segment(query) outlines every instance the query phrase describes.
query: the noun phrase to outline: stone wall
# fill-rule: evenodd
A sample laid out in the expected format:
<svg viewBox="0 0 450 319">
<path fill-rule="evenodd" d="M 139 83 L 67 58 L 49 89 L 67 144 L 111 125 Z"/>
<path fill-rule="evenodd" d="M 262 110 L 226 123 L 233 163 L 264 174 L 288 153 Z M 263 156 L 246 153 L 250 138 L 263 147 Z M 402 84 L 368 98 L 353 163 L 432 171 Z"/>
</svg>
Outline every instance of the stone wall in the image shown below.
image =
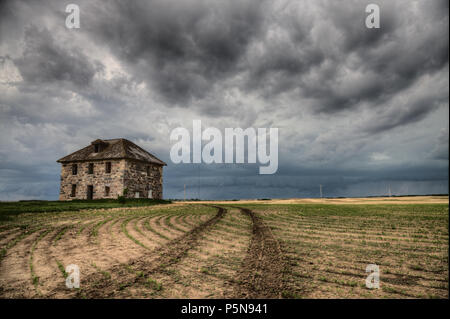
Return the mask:
<svg viewBox="0 0 450 319">
<path fill-rule="evenodd" d="M 70 163 L 63 164 L 61 170 L 61 183 L 59 200 L 87 199 L 87 191 L 88 185 L 93 185 L 93 199 L 110 198 L 115 198 L 123 193 L 123 181 L 125 165 L 125 160 L 107 160 L 103 161 Z M 72 175 L 72 164 L 78 164 L 78 171 L 76 175 Z M 106 173 L 106 162 L 111 162 L 111 173 Z M 93 174 L 88 174 L 89 163 L 93 163 L 94 167 Z M 76 184 L 76 193 L 74 197 L 71 196 L 72 188 L 72 184 Z M 105 188 L 107 185 L 110 189 L 108 197 L 105 193 Z"/>
<path fill-rule="evenodd" d="M 128 193 L 127 197 L 132 198 L 136 197 L 136 193 L 139 193 L 140 198 L 149 198 L 149 192 L 151 189 L 151 198 L 158 199 L 162 199 L 162 166 L 136 161 L 128 160 L 126 164 L 124 179 L 124 187 L 128 189 Z"/>
<path fill-rule="evenodd" d="M 140 198 L 148 198 L 150 188 L 152 191 L 152 198 L 158 199 L 162 199 L 162 166 L 130 160 L 99 160 L 99 161 L 68 163 L 62 164 L 61 171 L 61 175 L 60 200 L 87 199 L 88 184 L 93 186 L 93 199 L 114 198 L 123 194 L 123 190 L 127 187 L 128 191 L 127 197 L 132 198 L 136 197 L 136 192 L 138 192 Z M 72 175 L 72 164 L 78 164 L 77 175 Z M 106 173 L 106 162 L 111 162 L 111 173 Z M 94 167 L 93 174 L 88 174 L 89 163 L 93 163 Z M 76 193 L 74 197 L 71 196 L 72 188 L 73 183 L 76 185 Z M 105 186 L 110 187 L 109 196 L 105 195 Z M 147 166 L 148 170 L 149 175 L 147 175 Z"/>
</svg>

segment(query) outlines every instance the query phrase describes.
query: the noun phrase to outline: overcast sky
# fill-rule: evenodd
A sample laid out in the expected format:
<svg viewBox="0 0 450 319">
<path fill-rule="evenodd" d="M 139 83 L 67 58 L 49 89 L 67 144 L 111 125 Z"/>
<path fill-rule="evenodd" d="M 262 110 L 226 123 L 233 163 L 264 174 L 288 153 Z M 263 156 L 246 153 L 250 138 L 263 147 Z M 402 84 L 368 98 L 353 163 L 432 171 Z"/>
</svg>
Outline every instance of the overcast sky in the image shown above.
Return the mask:
<svg viewBox="0 0 450 319">
<path fill-rule="evenodd" d="M 449 25 L 448 0 L 416 1 L 407 0 L 369 1 L 269 1 L 241 0 L 77 1 L 2 1 L 0 5 L 0 200 L 35 199 L 58 199 L 60 166 L 56 159 L 87 145 L 97 138 L 128 138 L 169 164 L 164 169 L 164 198 L 183 198 L 183 184 L 187 185 L 187 196 L 214 199 L 289 197 L 317 197 L 322 183 L 325 196 L 386 195 L 389 185 L 393 194 L 448 193 L 449 94 L 448 31 Z M 178 125 L 192 130 L 193 119 L 201 119 L 203 127 L 214 126 L 223 131 L 225 127 L 279 127 L 279 168 L 275 175 L 258 175 L 259 164 L 173 164 L 170 160 L 170 132 Z M 367 29 L 365 7 L 373 1 L 381 8 L 381 29 Z M 70 3 L 79 4 L 81 28 L 67 29 L 65 7 Z"/>
</svg>

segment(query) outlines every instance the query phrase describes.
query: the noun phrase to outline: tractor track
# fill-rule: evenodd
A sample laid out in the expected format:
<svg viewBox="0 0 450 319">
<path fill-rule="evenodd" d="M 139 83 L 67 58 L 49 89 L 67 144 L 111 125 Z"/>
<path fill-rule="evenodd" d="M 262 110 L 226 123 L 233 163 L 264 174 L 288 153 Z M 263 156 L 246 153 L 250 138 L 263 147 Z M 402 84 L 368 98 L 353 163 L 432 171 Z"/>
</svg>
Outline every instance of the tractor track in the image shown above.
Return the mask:
<svg viewBox="0 0 450 319">
<path fill-rule="evenodd" d="M 213 206 L 218 209 L 216 215 L 187 232 L 176 238 L 169 241 L 166 245 L 159 247 L 145 255 L 130 262 L 128 269 L 121 264 L 117 264 L 104 271 L 114 275 L 112 279 L 105 279 L 103 274 L 97 272 L 82 279 L 81 288 L 75 297 L 92 298 L 108 298 L 117 297 L 124 293 L 125 289 L 136 284 L 145 284 L 148 277 L 152 274 L 158 272 L 162 272 L 169 266 L 177 263 L 187 255 L 188 251 L 195 247 L 205 230 L 214 225 L 223 218 L 227 211 L 225 208 Z"/>
<path fill-rule="evenodd" d="M 237 283 L 233 292 L 233 295 L 229 298 L 282 298 L 285 291 L 287 291 L 287 283 L 284 278 L 284 274 L 288 271 L 289 265 L 288 259 L 282 251 L 280 243 L 274 236 L 271 230 L 257 214 L 247 208 L 235 207 L 239 209 L 252 220 L 253 227 L 252 232 L 253 233 L 246 257 L 245 257 L 238 275 Z"/>
</svg>

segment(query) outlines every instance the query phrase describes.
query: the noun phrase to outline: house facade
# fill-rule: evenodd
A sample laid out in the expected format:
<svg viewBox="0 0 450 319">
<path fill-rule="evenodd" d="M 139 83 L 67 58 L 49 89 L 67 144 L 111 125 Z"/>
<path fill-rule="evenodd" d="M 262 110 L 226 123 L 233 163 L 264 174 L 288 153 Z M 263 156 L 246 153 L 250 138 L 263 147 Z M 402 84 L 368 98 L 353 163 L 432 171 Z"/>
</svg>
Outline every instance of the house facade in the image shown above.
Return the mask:
<svg viewBox="0 0 450 319">
<path fill-rule="evenodd" d="M 146 198 L 163 199 L 163 167 L 167 164 L 127 139 L 114 139 L 104 140 L 98 139 L 85 147 L 56 161 L 62 164 L 61 171 L 60 200 L 117 198 L 122 195 L 129 198 Z"/>
</svg>

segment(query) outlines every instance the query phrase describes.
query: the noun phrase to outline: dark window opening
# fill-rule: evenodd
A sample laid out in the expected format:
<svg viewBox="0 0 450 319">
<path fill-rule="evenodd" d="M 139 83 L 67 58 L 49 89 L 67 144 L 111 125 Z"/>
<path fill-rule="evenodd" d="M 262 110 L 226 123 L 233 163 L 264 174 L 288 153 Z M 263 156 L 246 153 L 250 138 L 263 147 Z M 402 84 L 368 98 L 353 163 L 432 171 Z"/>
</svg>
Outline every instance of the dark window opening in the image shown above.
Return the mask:
<svg viewBox="0 0 450 319">
<path fill-rule="evenodd" d="M 94 172 L 94 165 L 93 163 L 89 163 L 88 170 L 88 174 L 93 174 Z"/>
<path fill-rule="evenodd" d="M 99 152 L 100 146 L 99 148 L 100 145 L 99 144 L 95 144 L 94 147 L 94 152 L 97 153 Z"/>
<path fill-rule="evenodd" d="M 77 164 L 73 164 L 72 167 L 72 175 L 77 175 Z"/>
<path fill-rule="evenodd" d="M 146 168 L 147 176 L 150 176 L 150 166 L 147 166 Z"/>
<path fill-rule="evenodd" d="M 94 190 L 93 189 L 93 185 L 88 185 L 87 188 L 87 198 L 88 200 L 92 200 L 93 198 L 93 194 Z"/>
<path fill-rule="evenodd" d="M 109 196 L 110 192 L 110 187 L 109 186 L 105 186 L 105 196 Z"/>
<path fill-rule="evenodd" d="M 72 184 L 71 195 L 71 197 L 75 197 L 76 195 L 76 184 Z"/>
<path fill-rule="evenodd" d="M 105 172 L 107 173 L 111 173 L 111 162 L 106 162 Z"/>
</svg>

